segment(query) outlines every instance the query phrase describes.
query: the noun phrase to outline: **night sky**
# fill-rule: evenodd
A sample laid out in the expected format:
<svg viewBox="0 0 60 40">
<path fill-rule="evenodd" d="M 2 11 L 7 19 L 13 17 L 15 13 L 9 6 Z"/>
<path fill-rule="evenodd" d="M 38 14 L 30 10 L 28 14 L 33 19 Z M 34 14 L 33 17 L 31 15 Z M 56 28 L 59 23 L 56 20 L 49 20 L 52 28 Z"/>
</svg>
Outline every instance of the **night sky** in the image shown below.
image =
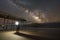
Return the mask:
<svg viewBox="0 0 60 40">
<path fill-rule="evenodd" d="M 60 0 L 0 0 L 0 11 L 5 11 L 11 14 L 12 15 L 20 17 L 26 19 L 28 21 L 40 23 L 41 21 L 41 23 L 44 22 L 60 22 Z M 39 16 L 39 14 L 40 14 L 40 15 Z"/>
</svg>

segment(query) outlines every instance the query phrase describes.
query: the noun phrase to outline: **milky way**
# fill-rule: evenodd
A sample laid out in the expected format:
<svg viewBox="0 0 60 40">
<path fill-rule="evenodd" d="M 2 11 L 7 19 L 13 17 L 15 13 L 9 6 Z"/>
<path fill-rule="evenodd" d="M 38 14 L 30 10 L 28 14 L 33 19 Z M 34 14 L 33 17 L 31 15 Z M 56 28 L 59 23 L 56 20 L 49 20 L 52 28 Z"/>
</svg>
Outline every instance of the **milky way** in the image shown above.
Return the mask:
<svg viewBox="0 0 60 40">
<path fill-rule="evenodd" d="M 25 19 L 28 21 L 36 22 L 60 22 L 60 17 L 59 19 L 60 15 L 60 0 L 0 0 L 0 10 L 2 11 L 6 11 L 12 15 L 24 18 Z M 43 21 L 41 21 L 41 20 L 42 20 Z"/>
</svg>

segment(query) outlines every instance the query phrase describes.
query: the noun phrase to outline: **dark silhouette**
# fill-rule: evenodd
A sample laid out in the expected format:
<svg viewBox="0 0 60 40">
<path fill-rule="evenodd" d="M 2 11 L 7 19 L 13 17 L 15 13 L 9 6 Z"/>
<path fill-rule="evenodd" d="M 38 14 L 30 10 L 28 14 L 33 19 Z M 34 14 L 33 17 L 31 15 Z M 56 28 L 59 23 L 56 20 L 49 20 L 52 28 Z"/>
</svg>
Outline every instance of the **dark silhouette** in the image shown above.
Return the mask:
<svg viewBox="0 0 60 40">
<path fill-rule="evenodd" d="M 18 33 L 20 29 L 20 25 L 17 25 L 16 33 L 17 31 Z"/>
</svg>

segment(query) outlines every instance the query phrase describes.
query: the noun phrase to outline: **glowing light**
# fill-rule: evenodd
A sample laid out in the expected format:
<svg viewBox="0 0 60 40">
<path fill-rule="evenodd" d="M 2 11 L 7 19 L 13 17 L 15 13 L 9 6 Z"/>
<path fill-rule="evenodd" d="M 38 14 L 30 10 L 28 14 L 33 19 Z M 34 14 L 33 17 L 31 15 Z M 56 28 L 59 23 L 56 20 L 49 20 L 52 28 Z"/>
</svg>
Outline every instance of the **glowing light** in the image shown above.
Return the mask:
<svg viewBox="0 0 60 40">
<path fill-rule="evenodd" d="M 42 19 L 38 19 L 40 18 L 36 16 L 33 16 L 33 17 L 36 21 L 40 23 L 41 21 L 42 23 Z"/>
<path fill-rule="evenodd" d="M 16 20 L 15 25 L 19 25 L 19 22 L 17 21 Z"/>
<path fill-rule="evenodd" d="M 39 17 L 35 17 L 35 19 L 39 19 Z"/>
<path fill-rule="evenodd" d="M 35 16 L 32 17 L 35 19 L 39 19 L 39 17 Z"/>
</svg>

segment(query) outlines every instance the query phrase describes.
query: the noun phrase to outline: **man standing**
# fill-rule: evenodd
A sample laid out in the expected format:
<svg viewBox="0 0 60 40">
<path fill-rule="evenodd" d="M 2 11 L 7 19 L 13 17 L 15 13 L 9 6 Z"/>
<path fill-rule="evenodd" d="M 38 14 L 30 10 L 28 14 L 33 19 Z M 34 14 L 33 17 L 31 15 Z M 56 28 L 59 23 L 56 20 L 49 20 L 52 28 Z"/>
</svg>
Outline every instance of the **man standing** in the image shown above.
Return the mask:
<svg viewBox="0 0 60 40">
<path fill-rule="evenodd" d="M 16 33 L 17 32 L 18 33 L 20 29 L 20 25 L 17 25 Z"/>
</svg>

